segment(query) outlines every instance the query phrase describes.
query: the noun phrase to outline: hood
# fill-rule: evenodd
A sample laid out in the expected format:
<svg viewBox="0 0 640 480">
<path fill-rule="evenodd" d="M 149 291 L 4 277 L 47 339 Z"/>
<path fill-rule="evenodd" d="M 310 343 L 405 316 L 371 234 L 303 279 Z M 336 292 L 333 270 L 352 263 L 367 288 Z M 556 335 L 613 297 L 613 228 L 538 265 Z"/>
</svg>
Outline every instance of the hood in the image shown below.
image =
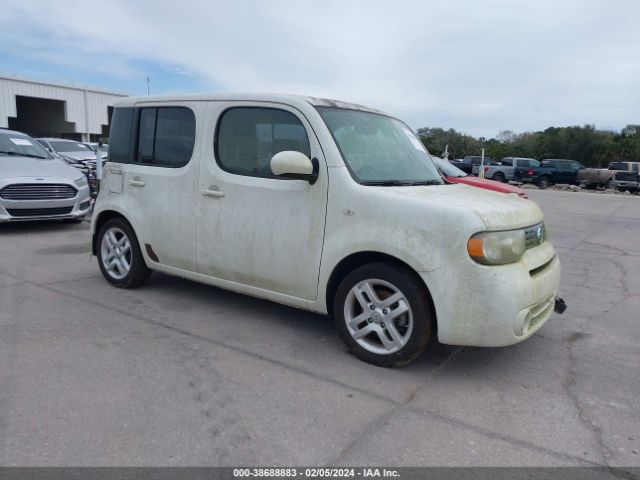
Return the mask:
<svg viewBox="0 0 640 480">
<path fill-rule="evenodd" d="M 60 159 L 38 159 L 29 157 L 11 156 L 0 155 L 0 178 L 29 177 L 51 177 L 75 179 L 79 178 L 83 174 L 76 168 L 71 166 Z"/>
<path fill-rule="evenodd" d="M 465 177 L 447 177 L 447 180 L 456 183 L 460 183 L 476 187 L 483 188 L 503 193 L 515 193 L 519 195 L 524 195 L 525 193 L 522 189 L 508 184 L 472 176 L 467 176 Z"/>
<path fill-rule="evenodd" d="M 399 195 L 412 197 L 419 201 L 434 203 L 439 202 L 449 207 L 470 211 L 477 215 L 484 224 L 487 230 L 505 230 L 521 228 L 533 225 L 543 220 L 543 213 L 536 203 L 519 197 L 477 188 L 461 184 L 452 184 L 436 186 L 376 187 L 368 188 L 383 188 L 391 195 Z"/>
<path fill-rule="evenodd" d="M 72 152 L 58 152 L 59 155 L 63 157 L 68 157 L 73 159 L 82 161 L 91 160 L 96 160 L 96 153 L 89 151 L 85 152 L 77 151 Z"/>
</svg>

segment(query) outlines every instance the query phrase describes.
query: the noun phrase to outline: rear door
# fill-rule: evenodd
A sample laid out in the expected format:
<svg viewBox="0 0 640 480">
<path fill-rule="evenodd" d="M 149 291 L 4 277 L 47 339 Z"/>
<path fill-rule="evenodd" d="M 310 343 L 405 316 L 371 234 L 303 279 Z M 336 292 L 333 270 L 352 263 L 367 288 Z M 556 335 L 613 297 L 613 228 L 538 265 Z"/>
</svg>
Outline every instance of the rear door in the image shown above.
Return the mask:
<svg viewBox="0 0 640 480">
<path fill-rule="evenodd" d="M 203 104 L 196 102 L 187 103 L 137 104 L 133 114 L 132 161 L 124 168 L 123 188 L 127 207 L 135 217 L 135 225 L 141 238 L 141 246 L 152 260 L 164 265 L 193 271 L 197 270 L 196 259 L 196 229 L 195 212 L 197 201 L 199 165 L 196 152 L 201 126 L 195 118 L 202 118 Z"/>
</svg>

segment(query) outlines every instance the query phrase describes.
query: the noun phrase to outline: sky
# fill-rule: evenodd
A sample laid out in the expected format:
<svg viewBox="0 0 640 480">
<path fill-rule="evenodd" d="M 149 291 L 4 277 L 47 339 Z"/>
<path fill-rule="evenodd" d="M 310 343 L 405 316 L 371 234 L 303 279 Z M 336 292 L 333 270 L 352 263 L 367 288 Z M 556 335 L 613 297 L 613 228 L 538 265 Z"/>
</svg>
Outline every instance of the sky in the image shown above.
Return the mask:
<svg viewBox="0 0 640 480">
<path fill-rule="evenodd" d="M 94 86 L 130 95 L 147 95 L 147 75 L 152 94 L 211 92 L 270 92 L 303 94 L 338 99 L 374 107 L 404 119 L 412 128 L 429 127 L 452 128 L 475 136 L 494 137 L 502 130 L 529 131 L 555 126 L 594 124 L 599 128 L 617 130 L 631 123 L 640 123 L 640 0 L 484 0 L 433 1 L 389 0 L 252 0 L 205 1 L 87 0 L 0 0 L 0 73 L 38 80 Z"/>
</svg>

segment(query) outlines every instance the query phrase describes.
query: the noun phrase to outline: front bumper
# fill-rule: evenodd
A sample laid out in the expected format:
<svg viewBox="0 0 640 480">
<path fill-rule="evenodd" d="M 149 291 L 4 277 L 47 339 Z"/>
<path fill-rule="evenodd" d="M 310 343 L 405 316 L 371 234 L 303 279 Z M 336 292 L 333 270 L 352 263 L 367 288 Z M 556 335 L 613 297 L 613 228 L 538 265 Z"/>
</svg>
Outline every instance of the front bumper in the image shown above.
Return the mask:
<svg viewBox="0 0 640 480">
<path fill-rule="evenodd" d="M 623 190 L 625 189 L 630 190 L 638 190 L 639 186 L 639 183 L 634 181 L 625 181 L 621 180 L 617 181 L 613 180 L 612 182 L 611 180 L 611 185 L 613 188 L 617 188 Z"/>
<path fill-rule="evenodd" d="M 560 261 L 548 240 L 539 246 L 526 251 L 520 261 L 513 264 L 498 266 L 481 265 L 466 257 L 451 265 L 435 271 L 420 273 L 432 294 L 437 318 L 438 339 L 442 344 L 496 347 L 510 345 L 520 342 L 531 336 L 547 321 L 554 311 L 560 283 Z"/>
<path fill-rule="evenodd" d="M 0 223 L 45 220 L 53 220 L 76 219 L 81 218 L 90 213 L 91 205 L 89 186 L 79 187 L 67 179 L 53 178 L 48 178 L 41 184 L 64 184 L 73 186 L 77 191 L 76 197 L 65 199 L 45 199 L 33 200 L 23 199 L 19 200 L 7 199 L 0 197 Z M 35 180 L 28 178 L 6 180 L 0 183 L 0 190 L 8 185 L 21 184 L 33 184 Z"/>
</svg>

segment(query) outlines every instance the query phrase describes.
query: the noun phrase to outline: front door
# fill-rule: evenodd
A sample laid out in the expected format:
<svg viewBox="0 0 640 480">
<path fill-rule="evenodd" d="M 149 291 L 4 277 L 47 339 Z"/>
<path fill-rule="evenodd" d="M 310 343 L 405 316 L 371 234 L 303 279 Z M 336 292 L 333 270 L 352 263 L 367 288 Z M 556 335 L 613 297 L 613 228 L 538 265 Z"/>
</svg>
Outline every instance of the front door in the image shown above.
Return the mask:
<svg viewBox="0 0 640 480">
<path fill-rule="evenodd" d="M 198 264 L 200 273 L 301 299 L 312 300 L 317 297 L 317 286 L 324 232 L 328 185 L 326 163 L 318 142 L 309 124 L 302 114 L 292 107 L 251 102 L 235 103 L 211 102 L 208 107 L 207 118 L 211 138 L 203 142 L 198 209 Z M 310 158 L 317 158 L 320 166 L 319 178 L 313 186 L 304 180 L 285 179 L 274 176 L 270 169 L 270 159 L 276 153 L 289 150 L 302 152 Z"/>
</svg>

